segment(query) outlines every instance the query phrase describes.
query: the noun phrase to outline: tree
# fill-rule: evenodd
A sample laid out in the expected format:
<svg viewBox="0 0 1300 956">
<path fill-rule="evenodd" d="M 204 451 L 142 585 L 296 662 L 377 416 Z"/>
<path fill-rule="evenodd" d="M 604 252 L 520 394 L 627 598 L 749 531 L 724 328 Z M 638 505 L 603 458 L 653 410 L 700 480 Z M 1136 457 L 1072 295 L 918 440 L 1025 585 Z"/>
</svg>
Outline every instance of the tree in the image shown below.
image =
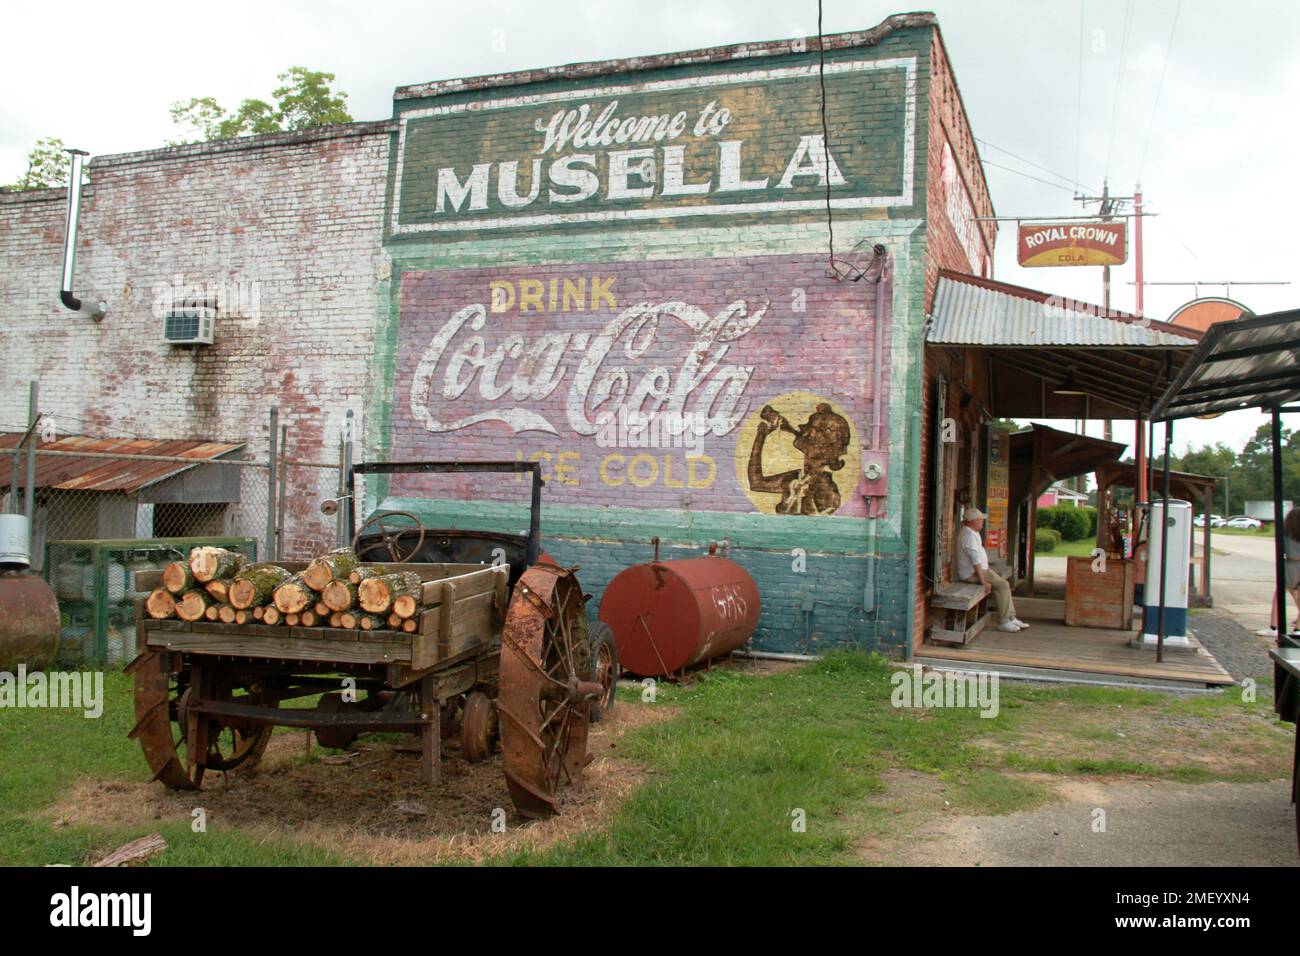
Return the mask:
<svg viewBox="0 0 1300 956">
<path fill-rule="evenodd" d="M 27 169 L 23 177 L 3 188 L 14 191 L 22 191 L 55 187 L 65 187 L 68 182 L 69 163 L 62 140 L 56 137 L 45 137 L 38 140 L 27 156 Z"/>
<path fill-rule="evenodd" d="M 334 74 L 295 66 L 277 76 L 282 84 L 271 93 L 276 105 L 260 99 L 245 99 L 232 114 L 211 97 L 192 98 L 186 102 L 174 102 L 170 108 L 172 122 L 191 134 L 172 145 L 199 140 L 206 141 L 228 139 L 240 136 L 301 130 L 317 126 L 351 122 L 352 118 L 346 108 L 347 93 L 333 91 Z"/>
<path fill-rule="evenodd" d="M 292 67 L 277 77 L 285 84 L 272 92 L 278 107 L 278 119 L 283 129 L 293 131 L 324 125 L 353 122 L 346 108 L 347 93 L 336 93 L 330 88 L 335 79 L 335 74 L 308 70 L 302 67 Z"/>
<path fill-rule="evenodd" d="M 1219 481 L 1214 493 L 1215 507 L 1222 507 L 1225 516 L 1243 513 L 1246 500 L 1271 500 L 1273 496 L 1271 424 L 1260 426 L 1239 453 L 1223 443 L 1188 449 L 1182 457 L 1173 457 L 1172 466 L 1175 470 L 1213 477 Z M 1300 494 L 1300 432 L 1282 428 L 1283 500 L 1295 500 Z M 1157 467 L 1162 466 L 1163 456 L 1157 456 Z M 1228 501 L 1224 500 L 1226 479 Z"/>
</svg>

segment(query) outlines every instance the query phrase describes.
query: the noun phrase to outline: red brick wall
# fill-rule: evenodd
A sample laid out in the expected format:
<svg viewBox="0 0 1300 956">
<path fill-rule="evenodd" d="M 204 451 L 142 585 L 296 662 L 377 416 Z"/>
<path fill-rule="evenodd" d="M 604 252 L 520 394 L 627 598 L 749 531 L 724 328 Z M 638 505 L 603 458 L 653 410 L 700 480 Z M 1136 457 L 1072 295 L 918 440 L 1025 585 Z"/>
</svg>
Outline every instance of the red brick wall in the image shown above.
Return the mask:
<svg viewBox="0 0 1300 956">
<path fill-rule="evenodd" d="M 974 138 L 939 31 L 935 28 L 931 50 L 927 153 L 927 209 L 925 275 L 925 309 L 930 310 L 940 268 L 971 273 L 971 264 L 948 215 L 941 178 L 944 142 L 950 146 L 962 182 L 978 217 L 995 214 L 979 160 Z M 950 382 L 961 378 L 962 370 L 939 353 L 926 348 L 921 398 L 920 456 L 917 529 L 917 567 L 914 596 L 913 647 L 919 648 L 928 626 L 929 583 L 926 577 L 931 531 L 930 470 L 932 466 L 934 383 L 941 371 Z M 978 224 L 990 261 L 996 236 L 996 223 L 988 222 Z"/>
</svg>

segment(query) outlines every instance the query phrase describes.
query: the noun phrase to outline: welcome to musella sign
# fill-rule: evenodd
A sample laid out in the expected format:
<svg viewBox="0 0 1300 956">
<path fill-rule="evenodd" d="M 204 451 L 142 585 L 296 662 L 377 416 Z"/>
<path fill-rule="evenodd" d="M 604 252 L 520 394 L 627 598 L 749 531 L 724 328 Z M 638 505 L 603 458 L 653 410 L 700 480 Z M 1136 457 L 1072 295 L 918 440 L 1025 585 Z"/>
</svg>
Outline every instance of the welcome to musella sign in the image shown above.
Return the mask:
<svg viewBox="0 0 1300 956">
<path fill-rule="evenodd" d="M 1019 223 L 1018 264 L 1027 267 L 1050 266 L 1105 266 L 1123 264 L 1127 258 L 1127 231 L 1125 222 L 1075 221 L 1052 223 Z"/>
<path fill-rule="evenodd" d="M 826 108 L 832 134 L 829 151 L 823 139 L 817 65 L 702 73 L 685 77 L 472 99 L 462 92 L 404 104 L 399 110 L 396 159 L 387 235 L 393 241 L 481 231 L 784 211 L 822 211 L 829 184 L 832 208 L 909 207 L 913 204 L 916 121 L 916 58 L 840 59 L 825 64 Z M 848 125 L 853 135 L 834 135 Z"/>
</svg>

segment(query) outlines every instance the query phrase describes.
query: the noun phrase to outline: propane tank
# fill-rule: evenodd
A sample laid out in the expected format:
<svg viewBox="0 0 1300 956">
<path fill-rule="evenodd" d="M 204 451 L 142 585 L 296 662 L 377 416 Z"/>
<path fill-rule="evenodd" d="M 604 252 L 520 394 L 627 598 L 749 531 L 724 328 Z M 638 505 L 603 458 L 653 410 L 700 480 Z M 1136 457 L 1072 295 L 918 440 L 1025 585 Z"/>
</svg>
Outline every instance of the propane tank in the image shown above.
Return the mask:
<svg viewBox="0 0 1300 956">
<path fill-rule="evenodd" d="M 58 606 L 53 591 L 41 577 L 30 574 L 27 523 L 24 515 L 3 515 L 0 524 L 0 672 L 16 673 L 19 664 L 25 664 L 27 671 L 42 670 L 52 662 L 58 646 L 60 621 Z"/>
<path fill-rule="evenodd" d="M 761 608 L 757 588 L 751 576 L 737 563 L 721 557 L 714 556 L 671 561 L 654 561 L 624 569 L 610 583 L 602 595 L 599 616 L 612 629 L 621 664 L 632 673 L 644 676 L 664 676 L 743 646 L 756 629 Z"/>
</svg>

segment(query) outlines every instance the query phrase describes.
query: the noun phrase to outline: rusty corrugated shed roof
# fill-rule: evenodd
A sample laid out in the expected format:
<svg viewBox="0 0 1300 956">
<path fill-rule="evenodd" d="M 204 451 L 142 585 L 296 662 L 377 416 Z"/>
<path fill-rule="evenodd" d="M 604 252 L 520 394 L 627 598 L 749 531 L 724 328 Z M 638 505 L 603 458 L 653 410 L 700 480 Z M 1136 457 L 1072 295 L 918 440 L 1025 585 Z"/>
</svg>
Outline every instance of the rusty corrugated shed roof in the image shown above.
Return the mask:
<svg viewBox="0 0 1300 956">
<path fill-rule="evenodd" d="M 942 270 L 939 277 L 925 341 L 936 344 L 983 346 L 1083 346 L 1131 348 L 1193 348 L 1201 338 L 1198 331 L 1153 321 L 1144 327 L 1139 316 L 1112 310 L 1105 314 L 1100 307 L 1010 284 Z"/>
<path fill-rule="evenodd" d="M 36 459 L 36 487 L 86 491 L 132 493 L 157 482 L 174 476 L 192 467 L 183 463 L 121 458 L 71 457 L 37 454 Z M 83 452 L 129 456 L 147 455 L 192 458 L 198 462 L 219 458 L 245 447 L 241 444 L 189 440 L 181 441 L 119 438 L 106 439 L 83 436 L 68 436 L 49 442 L 39 441 L 38 451 Z M 22 436 L 18 434 L 0 434 L 0 451 L 16 447 Z M 6 489 L 11 479 L 8 456 L 3 457 L 4 468 L 0 468 L 0 489 Z"/>
</svg>

